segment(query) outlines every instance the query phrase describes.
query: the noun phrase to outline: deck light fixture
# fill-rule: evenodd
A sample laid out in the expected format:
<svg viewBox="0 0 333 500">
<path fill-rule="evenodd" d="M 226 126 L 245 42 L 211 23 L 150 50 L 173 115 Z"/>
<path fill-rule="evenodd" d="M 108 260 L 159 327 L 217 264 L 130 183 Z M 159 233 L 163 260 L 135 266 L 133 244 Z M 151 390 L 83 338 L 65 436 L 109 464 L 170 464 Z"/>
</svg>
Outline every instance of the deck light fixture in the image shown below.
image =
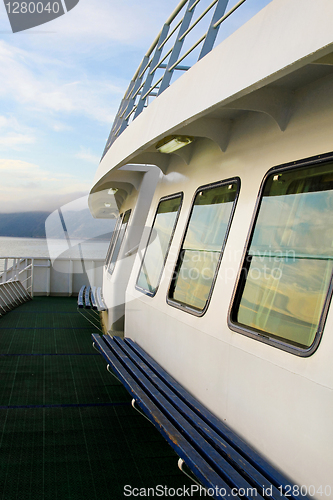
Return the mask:
<svg viewBox="0 0 333 500">
<path fill-rule="evenodd" d="M 116 188 L 111 188 L 108 190 L 108 194 L 111 195 L 115 195 L 118 191 L 118 189 Z"/>
<path fill-rule="evenodd" d="M 178 135 L 180 136 L 168 136 L 163 139 L 156 144 L 156 149 L 162 153 L 170 154 L 171 153 L 193 142 L 193 137 Z"/>
</svg>

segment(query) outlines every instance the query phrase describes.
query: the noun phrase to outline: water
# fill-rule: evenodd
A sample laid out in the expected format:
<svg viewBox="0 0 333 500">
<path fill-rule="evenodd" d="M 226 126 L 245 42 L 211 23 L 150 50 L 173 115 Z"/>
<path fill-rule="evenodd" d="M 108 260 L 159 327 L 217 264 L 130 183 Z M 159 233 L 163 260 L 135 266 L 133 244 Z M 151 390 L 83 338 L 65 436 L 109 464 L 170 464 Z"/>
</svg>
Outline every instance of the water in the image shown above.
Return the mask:
<svg viewBox="0 0 333 500">
<path fill-rule="evenodd" d="M 50 240 L 38 238 L 0 237 L 0 271 L 3 270 L 4 262 L 1 258 L 6 257 L 51 258 L 52 260 L 58 257 L 65 257 L 91 259 L 103 259 L 105 258 L 109 242 L 108 240 L 93 240 L 71 239 L 70 244 L 70 249 L 65 239 L 56 239 Z"/>
<path fill-rule="evenodd" d="M 0 237 L 0 257 L 49 257 L 48 247 L 46 239 L 36 238 L 29 238 L 7 237 Z"/>
</svg>

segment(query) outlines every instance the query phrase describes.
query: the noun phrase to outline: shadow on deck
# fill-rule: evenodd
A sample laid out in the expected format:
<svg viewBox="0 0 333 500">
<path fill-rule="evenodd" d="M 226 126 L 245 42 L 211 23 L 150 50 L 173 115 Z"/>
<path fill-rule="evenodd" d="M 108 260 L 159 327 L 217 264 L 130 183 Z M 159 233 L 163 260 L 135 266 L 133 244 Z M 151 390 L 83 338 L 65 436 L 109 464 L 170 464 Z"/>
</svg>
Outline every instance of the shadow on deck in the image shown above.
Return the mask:
<svg viewBox="0 0 333 500">
<path fill-rule="evenodd" d="M 105 361 L 91 346 L 91 335 L 93 328 L 76 312 L 76 300 L 72 298 L 53 298 L 39 297 L 21 306 L 0 319 L 0 498 L 4 500 L 25 499 L 49 499 L 74 500 L 113 499 L 124 498 L 124 486 L 129 484 L 133 488 L 154 488 L 158 485 L 170 488 L 189 488 L 192 484 L 177 468 L 177 456 L 151 424 L 135 412 L 130 405 L 130 398 L 124 387 L 106 371 Z"/>
</svg>

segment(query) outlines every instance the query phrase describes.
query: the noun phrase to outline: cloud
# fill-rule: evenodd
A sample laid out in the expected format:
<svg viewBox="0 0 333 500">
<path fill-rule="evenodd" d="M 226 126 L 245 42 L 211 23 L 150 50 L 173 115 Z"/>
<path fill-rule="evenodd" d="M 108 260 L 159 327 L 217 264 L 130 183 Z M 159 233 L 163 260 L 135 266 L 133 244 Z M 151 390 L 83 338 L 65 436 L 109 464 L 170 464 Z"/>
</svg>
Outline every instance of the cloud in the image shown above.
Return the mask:
<svg viewBox="0 0 333 500">
<path fill-rule="evenodd" d="M 48 24 L 19 34 L 12 35 L 4 4 L 0 4 L 0 71 L 0 212 L 31 210 L 51 210 L 89 192 L 93 171 L 100 161 L 99 155 L 94 154 L 98 149 L 102 150 L 112 122 L 126 88 L 144 53 L 179 0 L 158 0 L 146 0 L 142 3 L 135 0 L 82 0 L 73 10 Z M 77 175 L 62 174 L 73 171 L 81 173 Z M 81 143 L 87 147 L 80 149 Z"/>
<path fill-rule="evenodd" d="M 0 41 L 0 99 L 16 104 L 18 113 L 28 119 L 33 116 L 37 121 L 52 113 L 55 119 L 64 123 L 68 117 L 83 116 L 103 124 L 111 125 L 130 78 L 139 64 L 140 60 L 178 0 L 160 0 L 157 10 L 155 0 L 147 0 L 143 3 L 132 0 L 123 0 L 119 2 L 115 0 L 84 0 L 68 13 L 45 25 Z M 9 27 L 4 5 L 0 4 L 0 18 L 2 7 L 4 15 L 0 25 Z M 65 130 L 55 127 L 55 131 Z"/>
<path fill-rule="evenodd" d="M 0 98 L 13 100 L 31 111 L 43 113 L 52 112 L 62 114 L 66 113 L 83 115 L 101 122 L 111 123 L 116 109 L 111 103 L 114 95 L 118 103 L 123 94 L 123 87 L 110 82 L 109 79 L 103 79 L 88 78 L 82 70 L 74 71 L 70 65 L 60 60 L 50 57 L 44 57 L 37 53 L 12 46 L 4 41 L 0 41 Z"/>
<path fill-rule="evenodd" d="M 9 120 L 8 118 L 4 116 L 0 116 L 0 128 L 8 126 Z"/>
<path fill-rule="evenodd" d="M 11 149 L 21 149 L 22 146 L 29 144 L 35 143 L 36 138 L 30 128 L 22 126 L 18 123 L 17 119 L 11 116 L 0 116 L 0 150 Z"/>
<path fill-rule="evenodd" d="M 52 211 L 60 206 L 86 194 L 89 190 L 90 184 L 71 175 L 57 174 L 49 171 L 35 164 L 18 160 L 0 159 L 0 174 L 1 178 L 0 191 L 0 213 L 6 213 L 39 210 Z"/>
<path fill-rule="evenodd" d="M 101 43 L 106 47 L 112 42 L 118 45 L 141 47 L 146 50 L 172 11 L 178 4 L 180 0 L 159 0 L 157 9 L 156 0 L 146 0 L 142 3 L 135 0 L 97 0 L 82 0 L 73 10 L 49 23 L 34 30 L 36 32 L 45 32 L 44 38 L 48 48 L 51 44 L 55 34 L 58 40 L 57 47 L 53 47 L 52 50 L 76 50 L 81 53 L 89 51 L 91 47 Z M 39 40 L 35 38 L 31 43 L 38 44 Z M 54 33 L 45 33 L 50 30 Z"/>
<path fill-rule="evenodd" d="M 92 154 L 90 150 L 89 149 L 81 148 L 81 151 L 75 155 L 76 158 L 81 159 L 85 161 L 90 162 L 96 165 L 96 166 L 99 164 L 100 160 L 100 156 L 99 156 Z"/>
<path fill-rule="evenodd" d="M 60 122 L 54 122 L 51 128 L 56 132 L 61 132 L 72 131 L 73 129 L 74 128 L 64 123 Z"/>
<path fill-rule="evenodd" d="M 10 133 L 0 137 L 0 148 L 3 149 L 3 147 L 8 148 L 17 148 L 17 146 L 21 146 L 27 144 L 31 144 L 35 142 L 35 137 L 27 135 L 21 134 Z"/>
</svg>

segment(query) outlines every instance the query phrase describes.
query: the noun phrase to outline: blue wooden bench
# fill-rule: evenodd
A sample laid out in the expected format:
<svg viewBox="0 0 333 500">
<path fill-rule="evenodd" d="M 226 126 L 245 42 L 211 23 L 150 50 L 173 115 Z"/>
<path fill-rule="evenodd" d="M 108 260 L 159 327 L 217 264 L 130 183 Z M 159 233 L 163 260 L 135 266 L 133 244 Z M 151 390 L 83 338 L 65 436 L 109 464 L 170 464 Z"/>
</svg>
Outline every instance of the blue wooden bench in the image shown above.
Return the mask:
<svg viewBox="0 0 333 500">
<path fill-rule="evenodd" d="M 93 287 L 83 285 L 81 288 L 78 295 L 78 308 L 81 309 L 83 308 L 88 309 L 92 309 L 96 311 L 104 311 L 108 309 L 105 304 L 102 296 L 101 287 L 97 287 L 93 286 Z"/>
<path fill-rule="evenodd" d="M 263 498 L 277 500 L 288 498 L 300 499 L 292 494 L 292 483 L 249 446 L 228 427 L 209 411 L 190 394 L 131 339 L 98 335 L 92 334 L 93 344 L 103 356 L 108 364 L 107 368 L 122 382 L 133 398 L 132 404 L 135 409 L 135 403 L 161 433 L 180 457 L 178 464 L 182 470 L 184 463 L 214 498 L 239 498 L 251 500 Z"/>
<path fill-rule="evenodd" d="M 91 324 L 96 328 L 102 332 L 100 322 L 99 312 L 108 310 L 104 302 L 102 295 L 101 288 L 99 287 L 82 286 L 78 294 L 77 307 L 78 312 Z"/>
</svg>

